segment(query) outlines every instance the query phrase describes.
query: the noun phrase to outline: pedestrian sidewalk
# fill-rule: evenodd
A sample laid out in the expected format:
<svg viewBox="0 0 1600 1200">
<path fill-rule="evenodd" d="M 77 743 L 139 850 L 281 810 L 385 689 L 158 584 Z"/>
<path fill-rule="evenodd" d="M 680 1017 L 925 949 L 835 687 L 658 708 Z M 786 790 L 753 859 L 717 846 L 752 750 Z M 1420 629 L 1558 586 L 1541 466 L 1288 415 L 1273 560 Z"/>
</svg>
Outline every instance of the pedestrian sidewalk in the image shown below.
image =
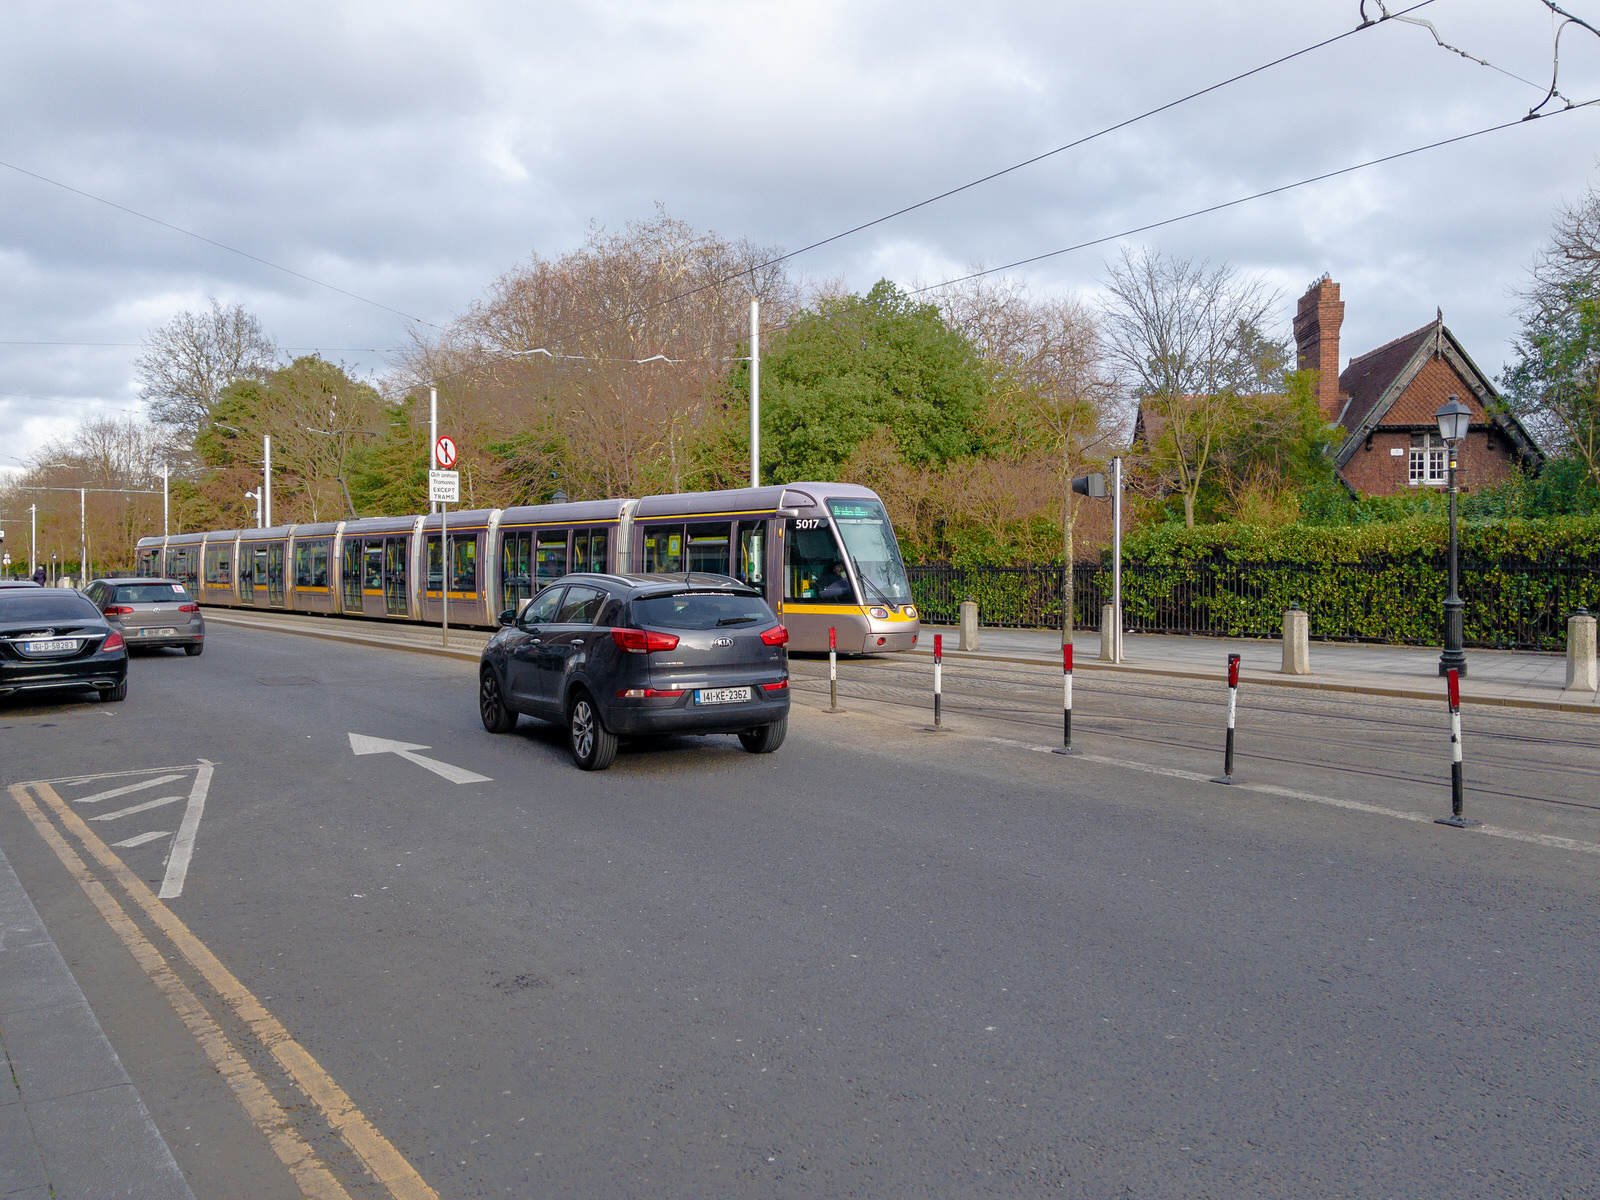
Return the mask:
<svg viewBox="0 0 1600 1200">
<path fill-rule="evenodd" d="M 1282 674 L 1282 642 L 1277 640 L 1171 635 L 1124 635 L 1123 664 L 1101 663 L 1099 632 L 1081 631 L 1074 635 L 1074 671 L 1097 670 L 1203 678 L 1225 678 L 1228 654 L 1241 655 L 1241 678 L 1256 684 L 1443 700 L 1446 686 L 1438 671 L 1440 652 L 1438 648 L 1311 641 L 1309 675 L 1295 676 Z M 1467 674 L 1461 681 L 1462 701 L 1600 713 L 1598 693 L 1565 691 L 1566 661 L 1564 654 L 1467 649 Z M 1061 664 L 1060 632 L 1055 630 L 979 629 L 978 652 L 960 652 L 958 628 L 926 625 L 916 653 L 932 654 L 934 634 L 942 635 L 946 662 L 975 658 Z"/>
</svg>

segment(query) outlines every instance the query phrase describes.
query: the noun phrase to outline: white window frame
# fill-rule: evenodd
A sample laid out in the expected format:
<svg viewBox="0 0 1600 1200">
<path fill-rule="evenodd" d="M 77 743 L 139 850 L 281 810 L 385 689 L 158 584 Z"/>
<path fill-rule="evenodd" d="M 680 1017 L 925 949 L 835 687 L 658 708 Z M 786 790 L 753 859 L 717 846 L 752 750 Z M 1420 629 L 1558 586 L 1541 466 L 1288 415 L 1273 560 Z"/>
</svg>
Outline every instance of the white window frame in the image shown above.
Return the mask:
<svg viewBox="0 0 1600 1200">
<path fill-rule="evenodd" d="M 1444 486 L 1447 481 L 1447 448 L 1442 438 L 1435 432 L 1412 434 L 1412 444 L 1408 457 L 1408 486 Z"/>
</svg>

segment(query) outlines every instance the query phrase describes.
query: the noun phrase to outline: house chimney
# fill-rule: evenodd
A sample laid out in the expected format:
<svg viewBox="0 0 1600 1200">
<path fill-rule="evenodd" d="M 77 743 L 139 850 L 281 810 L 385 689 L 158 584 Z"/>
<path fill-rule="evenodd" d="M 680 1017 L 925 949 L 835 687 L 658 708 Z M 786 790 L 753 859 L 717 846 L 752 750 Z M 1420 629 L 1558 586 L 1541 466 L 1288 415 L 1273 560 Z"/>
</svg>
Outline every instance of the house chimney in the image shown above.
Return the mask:
<svg viewBox="0 0 1600 1200">
<path fill-rule="evenodd" d="M 1339 286 L 1325 274 L 1300 298 L 1293 326 L 1298 352 L 1298 369 L 1319 371 L 1317 395 L 1319 407 L 1326 420 L 1331 423 L 1337 420 L 1342 406 L 1339 384 L 1339 335 L 1345 306 L 1339 297 Z"/>
</svg>

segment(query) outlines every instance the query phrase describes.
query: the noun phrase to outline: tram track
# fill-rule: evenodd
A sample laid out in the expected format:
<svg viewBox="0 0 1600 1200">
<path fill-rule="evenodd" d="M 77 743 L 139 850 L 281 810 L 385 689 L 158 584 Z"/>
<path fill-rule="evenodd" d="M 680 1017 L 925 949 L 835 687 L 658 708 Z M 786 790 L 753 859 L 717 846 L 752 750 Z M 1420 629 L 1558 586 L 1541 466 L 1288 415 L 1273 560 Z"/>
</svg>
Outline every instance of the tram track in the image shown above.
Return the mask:
<svg viewBox="0 0 1600 1200">
<path fill-rule="evenodd" d="M 1415 719 L 1416 703 L 1384 702 L 1382 714 L 1349 712 L 1354 705 L 1374 706 L 1342 696 L 1315 700 L 1294 696 L 1294 703 L 1240 704 L 1251 742 L 1309 744 L 1335 752 L 1327 755 L 1286 754 L 1275 749 L 1240 750 L 1240 759 L 1292 769 L 1327 771 L 1419 787 L 1437 786 L 1438 776 L 1366 764 L 1357 759 L 1377 753 L 1423 760 L 1444 757 L 1440 725 Z M 1578 753 L 1600 750 L 1600 740 L 1554 736 L 1552 718 L 1515 716 L 1496 708 L 1497 728 L 1471 732 L 1473 743 L 1502 742 L 1496 750 L 1473 755 L 1474 793 L 1556 809 L 1600 814 L 1600 804 L 1571 793 L 1595 792 L 1600 770 L 1576 763 L 1518 757 L 1512 747 Z M 1159 691 L 1141 681 L 1095 679 L 1094 695 L 1137 711 L 1120 713 L 1084 712 L 1081 699 L 1073 714 L 1076 733 L 1197 754 L 1216 753 L 1219 720 L 1195 720 L 1190 714 L 1196 706 L 1221 708 L 1216 690 L 1165 680 Z M 1059 730 L 1060 676 L 1046 667 L 1000 671 L 964 664 L 961 673 L 945 671 L 943 707 L 950 716 L 994 720 L 1052 734 Z M 931 679 L 926 669 L 897 661 L 851 660 L 839 666 L 840 699 L 886 703 L 913 709 L 929 708 Z M 791 672 L 796 690 L 809 695 L 827 696 L 826 662 L 793 659 Z M 1531 772 L 1560 781 L 1568 795 L 1533 795 L 1505 777 L 1524 777 Z M 1357 724 L 1379 736 L 1364 740 L 1328 736 L 1327 723 Z M 1301 723 L 1297 728 L 1281 728 L 1285 719 Z"/>
</svg>

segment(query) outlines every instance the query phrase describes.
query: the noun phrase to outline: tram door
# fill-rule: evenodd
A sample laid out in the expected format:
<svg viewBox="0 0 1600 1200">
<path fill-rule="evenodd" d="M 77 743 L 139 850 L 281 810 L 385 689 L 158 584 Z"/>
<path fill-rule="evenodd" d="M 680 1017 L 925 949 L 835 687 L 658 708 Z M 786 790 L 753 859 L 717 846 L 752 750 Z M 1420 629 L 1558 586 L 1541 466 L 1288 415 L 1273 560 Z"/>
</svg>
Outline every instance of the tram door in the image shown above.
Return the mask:
<svg viewBox="0 0 1600 1200">
<path fill-rule="evenodd" d="M 367 617 L 381 617 L 387 614 L 384 581 L 384 539 L 368 539 L 358 547 L 359 559 L 357 566 L 361 599 L 360 611 Z"/>
<path fill-rule="evenodd" d="M 362 579 L 362 555 L 363 543 L 358 539 L 346 539 L 343 544 L 341 573 L 342 591 L 342 612 L 349 614 L 364 613 Z"/>
<path fill-rule="evenodd" d="M 499 612 L 508 609 L 520 610 L 522 603 L 532 595 L 533 536 L 531 532 L 516 532 L 508 531 L 502 537 L 501 573 L 502 591 Z"/>
<path fill-rule="evenodd" d="M 239 574 L 238 578 L 241 604 L 254 605 L 254 586 L 256 557 L 249 547 L 241 546 L 239 558 Z"/>
<path fill-rule="evenodd" d="M 283 607 L 285 603 L 285 548 L 281 542 L 267 547 L 267 588 L 269 605 L 275 607 Z"/>
<path fill-rule="evenodd" d="M 387 615 L 404 617 L 408 615 L 407 606 L 407 539 L 402 537 L 383 539 L 384 566 L 383 573 L 383 593 Z"/>
</svg>

